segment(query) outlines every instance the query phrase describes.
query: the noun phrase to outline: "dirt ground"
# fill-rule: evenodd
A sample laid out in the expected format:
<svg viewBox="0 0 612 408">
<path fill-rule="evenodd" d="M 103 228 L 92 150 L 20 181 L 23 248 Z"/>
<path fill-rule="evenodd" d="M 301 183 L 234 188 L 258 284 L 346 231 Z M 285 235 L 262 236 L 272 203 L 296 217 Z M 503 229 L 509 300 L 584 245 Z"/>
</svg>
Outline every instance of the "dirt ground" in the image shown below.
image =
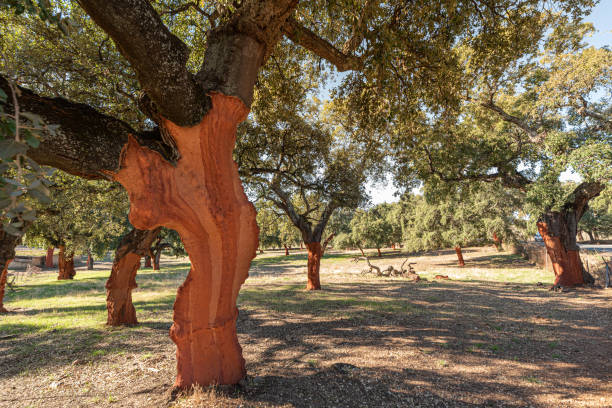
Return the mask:
<svg viewBox="0 0 612 408">
<path fill-rule="evenodd" d="M 6 307 L 13 310 L 7 321 L 0 317 L 0 407 L 612 407 L 612 289 L 579 289 L 565 293 L 548 292 L 551 278 L 510 253 L 497 253 L 491 248 L 465 249 L 466 268 L 458 268 L 453 250 L 414 257 L 415 270 L 427 279 L 414 284 L 399 278 L 382 278 L 361 274 L 364 262 L 354 263 L 349 255 L 332 252 L 322 260 L 322 292 L 305 292 L 304 253 L 283 257 L 278 253 L 259 255 L 240 294 L 238 329 L 249 376 L 239 387 L 200 389 L 169 402 L 169 390 L 175 377 L 175 347 L 167 335 L 172 319 L 172 293 L 184 278 L 188 265 L 179 262 L 160 273 L 141 272 L 135 302 L 140 325 L 133 328 L 105 328 L 103 279 L 78 273 L 84 292 L 62 292 L 62 296 L 80 296 L 86 292 L 102 300 L 94 305 L 54 305 L 50 311 L 43 297 L 21 307 L 17 301 L 29 295 L 28 289 L 10 297 Z M 387 253 L 383 259 L 374 259 L 375 265 L 399 265 L 404 258 Z M 49 313 L 55 324 L 39 330 L 37 314 Z M 79 312 L 100 320 L 92 325 L 78 322 Z M 448 275 L 450 280 L 434 280 L 436 274 Z"/>
</svg>

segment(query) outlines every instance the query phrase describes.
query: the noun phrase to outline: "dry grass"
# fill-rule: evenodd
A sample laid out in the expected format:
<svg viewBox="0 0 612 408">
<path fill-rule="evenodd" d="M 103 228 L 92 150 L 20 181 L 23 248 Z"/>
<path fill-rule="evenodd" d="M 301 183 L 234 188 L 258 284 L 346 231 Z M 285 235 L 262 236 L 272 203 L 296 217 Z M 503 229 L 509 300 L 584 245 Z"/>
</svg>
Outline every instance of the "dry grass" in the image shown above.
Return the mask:
<svg viewBox="0 0 612 408">
<path fill-rule="evenodd" d="M 240 388 L 201 388 L 168 403 L 168 392 L 175 375 L 174 346 L 166 334 L 170 326 L 173 294 L 187 272 L 187 264 L 169 262 L 161 273 L 143 269 L 134 298 L 141 326 L 108 330 L 103 324 L 105 317 L 103 287 L 107 264 L 90 274 L 80 270 L 74 282 L 55 282 L 51 276 L 32 278 L 15 293 L 9 293 L 6 306 L 14 312 L 0 318 L 0 336 L 16 336 L 0 341 L 0 406 L 5 407 L 383 407 L 474 407 L 479 406 L 612 407 L 612 332 L 611 291 L 586 289 L 565 293 L 547 292 L 552 277 L 513 256 L 488 249 L 465 249 L 466 268 L 455 266 L 454 250 L 415 257 L 417 272 L 429 280 L 414 284 L 398 278 L 362 276 L 363 263 L 352 263 L 350 254 L 327 254 L 322 263 L 323 292 L 305 292 L 304 253 L 285 257 L 275 253 L 258 256 L 240 295 L 238 328 L 249 377 Z M 399 265 L 403 258 L 391 253 L 373 261 L 380 266 Z M 449 282 L 432 280 L 437 273 L 450 276 Z"/>
</svg>

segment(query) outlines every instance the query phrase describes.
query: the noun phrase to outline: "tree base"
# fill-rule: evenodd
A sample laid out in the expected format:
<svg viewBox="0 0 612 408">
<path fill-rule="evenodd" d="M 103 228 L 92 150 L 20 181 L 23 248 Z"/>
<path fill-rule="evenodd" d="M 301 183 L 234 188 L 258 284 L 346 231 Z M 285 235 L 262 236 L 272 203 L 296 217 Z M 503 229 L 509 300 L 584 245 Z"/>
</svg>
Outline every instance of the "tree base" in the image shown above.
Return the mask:
<svg viewBox="0 0 612 408">
<path fill-rule="evenodd" d="M 195 328 L 193 323 L 184 325 L 177 319 L 170 330 L 171 339 L 177 344 L 177 376 L 174 388 L 185 390 L 195 384 L 203 385 L 220 384 L 236 384 L 246 376 L 245 362 L 242 356 L 242 351 L 237 338 L 236 326 L 237 310 L 236 316 L 219 326 Z"/>
</svg>

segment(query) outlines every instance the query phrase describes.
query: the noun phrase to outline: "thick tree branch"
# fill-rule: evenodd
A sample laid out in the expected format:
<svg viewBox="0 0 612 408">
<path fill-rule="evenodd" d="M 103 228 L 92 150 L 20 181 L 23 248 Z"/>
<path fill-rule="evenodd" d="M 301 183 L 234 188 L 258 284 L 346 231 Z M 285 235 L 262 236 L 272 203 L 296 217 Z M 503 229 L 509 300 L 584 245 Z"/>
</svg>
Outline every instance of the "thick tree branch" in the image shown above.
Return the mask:
<svg viewBox="0 0 612 408">
<path fill-rule="evenodd" d="M 143 89 L 154 102 L 161 115 L 179 125 L 185 126 L 197 124 L 210 108 L 210 100 L 198 85 L 186 67 L 189 51 L 186 45 L 169 31 L 151 5 L 146 0 L 79 0 L 79 3 L 98 25 L 113 39 L 121 53 L 131 64 Z"/>
<path fill-rule="evenodd" d="M 108 178 L 110 173 L 119 171 L 121 150 L 128 139 L 129 134 L 136 136 L 139 142 L 167 157 L 168 153 L 158 131 L 137 132 L 125 122 L 99 112 L 87 105 L 71 102 L 62 98 L 50 98 L 40 96 L 27 89 L 18 87 L 19 93 L 17 97 L 21 111 L 39 115 L 47 125 L 57 125 L 61 127 L 53 134 L 44 134 L 39 147 L 35 149 L 30 148 L 27 155 L 40 164 L 52 166 L 70 173 L 88 178 Z M 8 81 L 0 75 L 0 88 L 8 95 L 12 95 Z M 5 112 L 13 112 L 12 97 L 2 106 Z"/>
<path fill-rule="evenodd" d="M 519 118 L 515 116 L 509 114 L 491 100 L 489 101 L 480 103 L 481 106 L 494 112 L 500 116 L 503 120 L 513 124 L 520 128 L 528 135 L 531 142 L 534 143 L 541 143 L 546 135 L 545 132 L 539 132 L 531 127 L 525 122 Z"/>
<path fill-rule="evenodd" d="M 300 45 L 333 64 L 339 72 L 350 70 L 358 70 L 362 68 L 363 64 L 362 59 L 353 55 L 340 51 L 330 43 L 299 23 L 291 16 L 283 27 L 284 34 L 293 42 Z M 352 47 L 352 43 L 344 47 L 348 50 Z M 358 36 L 355 41 L 359 40 Z"/>
</svg>

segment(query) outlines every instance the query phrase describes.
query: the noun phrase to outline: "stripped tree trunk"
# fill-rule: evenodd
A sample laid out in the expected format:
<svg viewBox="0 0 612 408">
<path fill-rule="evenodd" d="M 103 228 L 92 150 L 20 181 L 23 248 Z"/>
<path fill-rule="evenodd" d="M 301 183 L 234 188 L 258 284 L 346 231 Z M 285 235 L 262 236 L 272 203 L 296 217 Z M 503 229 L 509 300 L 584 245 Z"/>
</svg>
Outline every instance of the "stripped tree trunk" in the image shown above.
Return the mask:
<svg viewBox="0 0 612 408">
<path fill-rule="evenodd" d="M 12 260 L 13 259 L 9 259 L 3 262 L 3 267 L 1 264 L 0 266 L 1 270 L 0 277 L 0 314 L 4 313 L 8 313 L 8 310 L 5 308 L 3 303 L 6 284 L 7 280 L 8 270 L 8 266 Z"/>
<path fill-rule="evenodd" d="M 47 252 L 45 260 L 45 267 L 50 268 L 51 268 L 54 266 L 53 257 L 54 251 L 54 247 L 49 247 L 47 250 Z"/>
<path fill-rule="evenodd" d="M 143 230 L 133 229 L 122 238 L 116 252 L 110 276 L 106 284 L 107 296 L 107 324 L 111 326 L 128 325 L 133 325 L 138 324 L 135 309 L 132 303 L 132 290 L 137 287 L 135 277 L 140 266 L 141 258 L 144 254 L 148 253 L 152 243 L 160 232 L 161 227 L 151 230 Z"/>
<path fill-rule="evenodd" d="M 462 253 L 462 250 L 460 246 L 455 246 L 455 250 L 457 255 L 458 261 L 459 266 L 461 267 L 465 266 L 465 264 Z"/>
<path fill-rule="evenodd" d="M 289 250 L 286 244 L 283 244 L 285 251 L 285 256 L 288 256 L 289 254 Z"/>
<path fill-rule="evenodd" d="M 307 290 L 320 290 L 321 288 L 319 273 L 320 271 L 320 264 L 322 253 L 322 248 L 320 242 L 305 242 L 308 252 L 307 277 Z"/>
<path fill-rule="evenodd" d="M 498 237 L 496 233 L 493 233 L 493 241 L 495 246 L 498 251 L 502 251 L 503 250 L 502 243 L 502 239 Z"/>
<path fill-rule="evenodd" d="M 537 225 L 539 233 L 542 237 L 552 264 L 555 277 L 553 287 L 571 287 L 579 285 L 593 283 L 594 279 L 585 269 L 580 259 L 579 248 L 576 241 L 578 223 L 588 208 L 588 201 L 599 195 L 606 185 L 599 183 L 586 182 L 579 185 L 569 197 L 568 200 L 560 211 L 548 211 L 540 215 Z"/>
<path fill-rule="evenodd" d="M 378 257 L 382 257 L 382 254 L 380 248 L 378 248 L 377 247 Z"/>
<path fill-rule="evenodd" d="M 194 384 L 234 384 L 244 377 L 246 372 L 236 332 L 237 307 L 236 302 L 239 289 L 248 274 L 248 270 L 258 244 L 258 232 L 255 209 L 246 197 L 232 156 L 237 126 L 247 115 L 248 109 L 239 99 L 216 93 L 211 95 L 212 107 L 200 123 L 191 127 L 180 127 L 169 121 L 164 122 L 181 155 L 175 166 L 169 163 L 157 153 L 139 144 L 134 138 L 130 137 L 122 156 L 122 169 L 114 176 L 128 191 L 131 205 L 130 220 L 136 228 L 151 229 L 161 225 L 174 229 L 179 233 L 190 258 L 192 266 L 186 280 L 178 290 L 174 308 L 174 323 L 170 331 L 171 338 L 177 345 L 177 372 L 176 387 L 184 388 Z"/>
</svg>

